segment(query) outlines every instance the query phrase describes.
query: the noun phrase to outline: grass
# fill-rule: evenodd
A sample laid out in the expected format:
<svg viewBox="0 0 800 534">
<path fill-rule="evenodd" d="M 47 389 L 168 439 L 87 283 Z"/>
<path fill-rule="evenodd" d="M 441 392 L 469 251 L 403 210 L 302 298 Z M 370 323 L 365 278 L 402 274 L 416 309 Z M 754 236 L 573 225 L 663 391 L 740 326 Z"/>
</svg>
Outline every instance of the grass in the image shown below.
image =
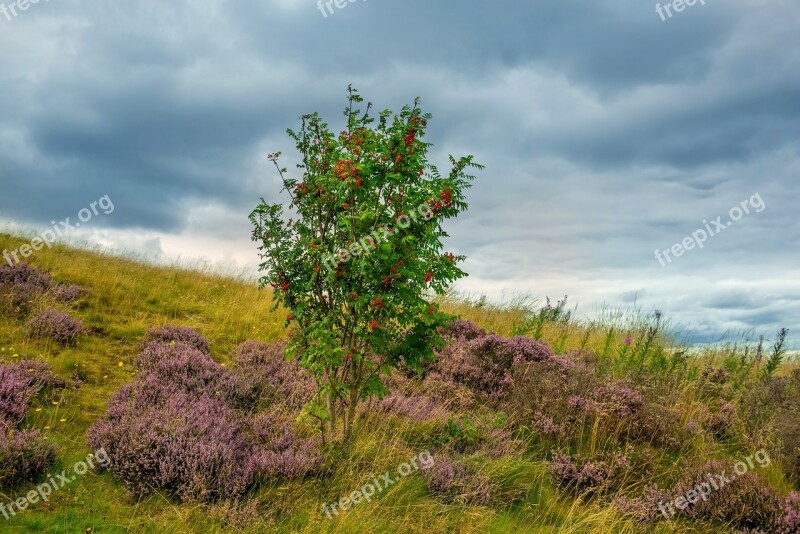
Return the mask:
<svg viewBox="0 0 800 534">
<path fill-rule="evenodd" d="M 262 486 L 247 496 L 257 502 L 259 520 L 237 524 L 237 514 L 220 505 L 182 505 L 156 493 L 138 501 L 127 496 L 124 487 L 111 474 L 90 472 L 8 520 L 0 518 L 2 532 L 375 532 L 518 532 L 547 533 L 708 532 L 698 523 L 667 522 L 645 529 L 619 516 L 612 507 L 561 495 L 550 481 L 545 464 L 546 447 L 536 448 L 523 460 L 502 458 L 483 462 L 482 468 L 523 496 L 507 506 L 481 507 L 458 503 L 444 504 L 430 495 L 420 473 L 407 476 L 368 503 L 361 504 L 330 522 L 320 507 L 354 491 L 374 475 L 391 470 L 425 448 L 425 429 L 399 417 L 384 421 L 374 417 L 364 423 L 358 439 L 349 451 L 334 452 L 326 461 L 329 476 Z M 29 412 L 25 424 L 36 428 L 59 447 L 59 462 L 53 473 L 68 470 L 90 452 L 85 441 L 88 429 L 105 411 L 108 400 L 119 387 L 135 378 L 132 360 L 148 327 L 171 323 L 193 327 L 209 339 L 215 360 L 229 364 L 229 353 L 238 343 L 250 339 L 275 341 L 285 337 L 284 313 L 272 310 L 270 295 L 245 279 L 177 267 L 156 266 L 97 252 L 59 246 L 37 252 L 30 262 L 62 283 L 77 284 L 88 289 L 88 295 L 69 311 L 91 330 L 72 348 L 26 337 L 23 320 L 0 316 L 0 357 L 5 364 L 30 357 L 45 359 L 59 376 L 80 380 L 80 386 L 61 390 L 55 397 L 39 399 Z M 538 319 L 529 300 L 522 299 L 502 306 L 453 296 L 443 299 L 444 310 L 501 334 L 526 333 L 546 341 L 560 353 L 576 349 L 592 350 L 608 362 L 608 373 L 621 374 L 652 363 L 653 352 L 633 354 L 636 344 L 625 345 L 624 338 L 645 339 L 653 317 L 640 313 L 634 317 L 607 316 L 605 322 L 580 322 L 569 316 L 565 306 Z M 723 347 L 697 357 L 696 371 L 706 362 L 735 360 L 740 348 Z M 669 334 L 658 333 L 657 344 L 666 362 L 682 349 Z M 17 248 L 24 240 L 0 233 L 0 250 Z M 12 492 L 0 493 L 0 501 L 7 502 L 27 493 L 34 486 L 28 484 Z M 687 391 L 684 414 L 703 409 Z M 34 309 L 52 304 L 35 302 Z"/>
</svg>

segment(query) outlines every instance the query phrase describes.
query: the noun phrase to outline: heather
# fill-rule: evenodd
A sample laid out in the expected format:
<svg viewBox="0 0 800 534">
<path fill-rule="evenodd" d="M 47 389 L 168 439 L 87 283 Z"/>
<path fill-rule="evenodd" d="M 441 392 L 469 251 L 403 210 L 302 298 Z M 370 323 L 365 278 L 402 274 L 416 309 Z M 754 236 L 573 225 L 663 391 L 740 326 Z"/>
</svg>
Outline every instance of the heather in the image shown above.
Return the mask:
<svg viewBox="0 0 800 534">
<path fill-rule="evenodd" d="M 41 361 L 22 361 L 15 364 L 0 365 L 0 487 L 6 488 L 18 486 L 25 482 L 34 482 L 49 469 L 56 457 L 56 447 L 45 440 L 37 429 L 22 429 L 21 426 L 34 398 L 48 389 L 62 387 L 65 383 L 51 373 L 47 365 Z"/>
<path fill-rule="evenodd" d="M 39 314 L 32 318 L 26 323 L 26 327 L 30 336 L 35 338 L 48 339 L 63 345 L 74 345 L 77 341 L 80 335 L 84 333 L 85 329 L 82 322 L 66 313 L 56 310 L 48 310 Z"/>
<path fill-rule="evenodd" d="M 23 317 L 29 314 L 40 300 L 48 299 L 58 302 L 69 304 L 81 298 L 85 292 L 83 287 L 73 284 L 62 284 L 53 279 L 49 274 L 26 263 L 18 263 L 12 267 L 5 264 L 0 264 L 0 312 L 13 316 Z"/>
<path fill-rule="evenodd" d="M 318 468 L 321 460 L 318 444 L 314 438 L 301 436 L 288 420 L 256 413 L 258 397 L 262 389 L 277 384 L 275 375 L 258 376 L 235 374 L 213 360 L 210 355 L 208 341 L 192 328 L 167 325 L 147 332 L 142 349 L 135 361 L 138 371 L 136 380 L 122 387 L 110 401 L 107 413 L 89 430 L 89 444 L 93 449 L 104 448 L 111 459 L 110 471 L 123 482 L 131 495 L 140 496 L 157 491 L 183 502 L 208 502 L 238 498 L 258 480 L 301 477 Z M 236 352 L 246 360 L 250 357 L 276 356 L 276 351 L 268 346 L 255 345 L 251 342 Z M 284 391 L 289 391 L 291 384 L 283 383 Z"/>
</svg>

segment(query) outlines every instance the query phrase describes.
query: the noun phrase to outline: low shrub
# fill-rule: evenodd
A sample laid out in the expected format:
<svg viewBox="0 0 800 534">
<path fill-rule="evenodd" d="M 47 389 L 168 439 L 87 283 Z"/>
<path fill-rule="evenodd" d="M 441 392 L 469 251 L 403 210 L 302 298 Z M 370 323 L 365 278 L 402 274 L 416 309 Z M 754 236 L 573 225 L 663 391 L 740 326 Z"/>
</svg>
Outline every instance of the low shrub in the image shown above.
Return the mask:
<svg viewBox="0 0 800 534">
<path fill-rule="evenodd" d="M 12 267 L 0 264 L 0 311 L 13 316 L 22 316 L 27 315 L 36 299 L 45 293 L 51 288 L 53 281 L 49 275 L 38 270 L 27 264 L 20 263 Z"/>
<path fill-rule="evenodd" d="M 791 492 L 785 501 L 784 505 L 783 514 L 776 523 L 776 534 L 800 534 L 800 495 L 796 492 Z"/>
<path fill-rule="evenodd" d="M 255 476 L 263 478 L 271 478 L 275 477 L 292 478 L 302 477 L 317 470 L 322 462 L 321 448 L 319 439 L 302 438 L 289 420 L 270 413 L 266 413 L 258 416 L 253 424 L 255 439 L 256 451 L 251 461 L 252 466 Z"/>
<path fill-rule="evenodd" d="M 41 361 L 26 360 L 13 364 L 0 366 L 0 427 L 17 427 L 22 421 L 33 397 L 47 387 L 61 387 L 65 385 L 63 381 L 51 373 L 46 363 Z"/>
<path fill-rule="evenodd" d="M 35 482 L 51 468 L 55 461 L 57 453 L 55 445 L 43 439 L 38 430 L 27 430 L 5 429 L 0 431 L 0 487 L 14 487 L 24 483 Z"/>
<path fill-rule="evenodd" d="M 688 465 L 680 477 L 682 481 L 671 492 L 673 501 L 679 496 L 686 496 L 689 491 L 701 484 L 708 485 L 709 476 L 726 473 L 732 482 L 711 491 L 705 499 L 698 499 L 693 503 L 689 503 L 685 509 L 676 512 L 689 518 L 723 523 L 742 529 L 762 529 L 770 532 L 783 511 L 782 501 L 774 488 L 761 476 L 751 471 L 741 475 L 732 475 L 732 466 L 716 460 Z"/>
<path fill-rule="evenodd" d="M 193 345 L 182 342 L 167 342 L 150 340 L 134 361 L 142 376 L 151 375 L 163 382 L 179 388 L 186 393 L 207 396 L 223 400 L 235 407 L 245 408 L 250 407 L 256 402 L 258 393 L 251 385 L 230 373 L 207 354 L 197 349 L 198 342 Z"/>
<path fill-rule="evenodd" d="M 258 392 L 266 404 L 277 403 L 292 409 L 300 409 L 315 393 L 316 385 L 313 379 L 295 360 L 286 361 L 283 343 L 267 343 L 255 341 L 246 341 L 235 348 L 232 354 L 234 364 L 230 371 L 249 387 Z"/>
<path fill-rule="evenodd" d="M 70 303 L 80 299 L 85 294 L 85 290 L 80 286 L 72 284 L 68 285 L 59 284 L 52 288 L 51 287 L 50 294 L 57 300 L 66 303 Z"/>
<path fill-rule="evenodd" d="M 210 346 L 208 340 L 193 328 L 168 324 L 159 328 L 149 329 L 145 335 L 144 340 L 144 347 L 146 348 L 152 344 L 168 344 L 172 342 L 186 344 L 207 355 L 210 355 Z"/>
<path fill-rule="evenodd" d="M 467 467 L 464 463 L 458 462 L 442 454 L 437 454 L 435 462 L 430 468 L 424 471 L 430 493 L 442 499 L 446 502 L 452 502 L 456 501 L 476 505 L 486 505 L 490 502 L 492 495 L 492 483 L 489 477 L 479 474 Z"/>
<path fill-rule="evenodd" d="M 603 493 L 612 488 L 624 474 L 631 470 L 632 466 L 629 456 L 630 451 L 617 451 L 613 453 L 600 453 L 590 458 L 584 459 L 573 457 L 568 454 L 558 450 L 554 450 L 549 465 L 549 470 L 552 477 L 557 486 L 573 494 L 580 494 L 584 493 L 595 494 Z"/>
<path fill-rule="evenodd" d="M 149 375 L 124 387 L 114 396 L 105 415 L 90 429 L 89 444 L 94 449 L 105 448 L 111 460 L 110 471 L 124 481 L 132 495 L 143 495 L 157 490 L 189 502 L 198 501 L 208 502 L 223 498 L 234 498 L 242 494 L 252 482 L 252 449 L 240 417 L 223 402 L 206 396 L 188 394 Z"/>
<path fill-rule="evenodd" d="M 554 356 L 548 345 L 522 336 L 506 338 L 493 333 L 487 335 L 471 338 L 461 337 L 454 343 L 446 346 L 437 358 L 434 368 L 440 375 L 468 387 L 477 395 L 490 399 L 501 399 L 509 392 L 514 381 L 512 375 L 515 364 L 548 361 Z"/>
<path fill-rule="evenodd" d="M 79 336 L 86 331 L 81 321 L 75 319 L 68 314 L 57 310 L 48 310 L 34 317 L 26 323 L 26 327 L 30 336 L 34 338 L 49 339 L 63 345 L 75 345 Z"/>
</svg>

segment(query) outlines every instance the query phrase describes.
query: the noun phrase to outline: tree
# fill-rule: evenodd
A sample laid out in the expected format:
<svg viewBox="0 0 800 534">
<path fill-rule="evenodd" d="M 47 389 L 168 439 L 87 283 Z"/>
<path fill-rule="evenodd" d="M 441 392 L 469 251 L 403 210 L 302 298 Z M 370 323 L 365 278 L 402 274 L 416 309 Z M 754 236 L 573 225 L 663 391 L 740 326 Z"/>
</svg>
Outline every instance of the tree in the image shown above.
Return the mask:
<svg viewBox="0 0 800 534">
<path fill-rule="evenodd" d="M 447 236 L 441 224 L 468 208 L 463 193 L 474 177 L 468 173 L 471 168 L 483 169 L 471 157 L 450 158 L 451 170 L 445 177 L 426 159 L 430 144 L 423 142 L 430 116 L 419 109 L 419 99 L 396 115 L 386 109 L 373 119 L 369 103 L 364 112 L 356 108 L 364 101 L 353 87 L 349 87 L 345 130 L 335 135 L 316 113 L 302 116 L 300 131 L 287 130 L 301 157 L 301 179 L 289 178 L 287 169 L 279 166 L 280 153 L 270 154 L 290 200 L 294 217 L 286 221 L 282 204 L 269 204 L 263 199 L 250 216 L 262 261 L 260 287 L 272 286 L 275 307 L 288 309 L 287 323 L 292 326 L 286 357 L 294 357 L 317 379 L 318 393 L 305 407 L 305 414 L 318 422 L 324 440 L 350 439 L 361 401 L 388 393 L 381 377 L 401 365 L 417 370 L 421 362 L 434 360 L 434 349 L 442 347 L 441 329 L 452 319 L 429 300 L 434 294 L 442 294 L 452 282 L 467 275 L 456 264 L 465 257 L 442 252 L 442 239 Z"/>
</svg>

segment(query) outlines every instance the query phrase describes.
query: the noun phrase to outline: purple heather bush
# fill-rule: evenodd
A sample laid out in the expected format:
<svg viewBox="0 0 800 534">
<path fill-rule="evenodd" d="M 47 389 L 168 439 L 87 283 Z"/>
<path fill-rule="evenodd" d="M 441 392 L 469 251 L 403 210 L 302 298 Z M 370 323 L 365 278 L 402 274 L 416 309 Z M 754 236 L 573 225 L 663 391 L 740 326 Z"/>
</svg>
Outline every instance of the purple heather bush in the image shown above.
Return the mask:
<svg viewBox="0 0 800 534">
<path fill-rule="evenodd" d="M 248 439 L 241 417 L 222 401 L 205 396 L 189 394 L 165 383 L 153 375 L 148 375 L 124 387 L 114 396 L 105 415 L 90 429 L 89 444 L 93 449 L 105 448 L 111 460 L 110 471 L 125 482 L 132 494 L 141 495 L 154 491 L 160 491 L 185 501 L 213 501 L 223 498 L 234 498 L 242 494 L 252 483 L 252 445 Z"/>
<path fill-rule="evenodd" d="M 162 327 L 148 330 L 144 338 L 144 344 L 145 348 L 149 345 L 175 342 L 176 343 L 183 343 L 191 346 L 205 354 L 210 355 L 210 348 L 208 340 L 193 328 L 167 324 Z"/>
<path fill-rule="evenodd" d="M 774 488 L 758 474 L 750 471 L 742 475 L 736 475 L 735 480 L 711 492 L 705 500 L 701 499 L 689 504 L 684 510 L 677 512 L 688 518 L 724 523 L 742 529 L 762 529 L 770 532 L 783 511 L 782 501 Z M 671 491 L 674 499 L 685 494 L 699 484 L 706 483 L 709 475 L 727 473 L 730 478 L 733 471 L 732 465 L 713 460 L 687 466 L 680 478 L 681 482 Z"/>
<path fill-rule="evenodd" d="M 486 331 L 468 320 L 457 319 L 447 327 L 444 329 L 443 336 L 456 341 L 464 340 L 468 341 L 486 335 Z"/>
<path fill-rule="evenodd" d="M 25 430 L 8 429 L 0 431 L 0 487 L 13 487 L 24 483 L 35 482 L 50 469 L 56 459 L 57 449 L 53 444 L 43 439 L 37 430 Z"/>
<path fill-rule="evenodd" d="M 800 534 L 800 494 L 794 491 L 789 494 L 784 505 L 783 515 L 778 520 L 776 524 L 776 534 Z"/>
<path fill-rule="evenodd" d="M 60 284 L 50 289 L 50 294 L 57 300 L 66 303 L 70 303 L 80 299 L 85 294 L 85 290 L 80 286 L 73 284 L 69 285 Z"/>
<path fill-rule="evenodd" d="M 232 406 L 245 408 L 256 402 L 257 394 L 253 387 L 230 373 L 207 354 L 195 348 L 199 344 L 195 338 L 195 343 L 191 345 L 184 342 L 149 341 L 136 359 L 137 368 L 143 376 L 151 375 L 165 383 L 178 387 L 186 393 L 203 395 L 228 401 Z"/>
<path fill-rule="evenodd" d="M 42 439 L 37 430 L 18 430 L 33 397 L 47 387 L 60 387 L 64 385 L 63 381 L 51 374 L 47 365 L 40 361 L 22 361 L 14 364 L 0 366 L 0 486 L 14 486 L 24 482 L 33 482 L 49 468 L 55 460 L 56 450 L 54 446 Z"/>
<path fill-rule="evenodd" d="M 552 351 L 546 344 L 521 336 L 506 338 L 493 333 L 471 339 L 461 338 L 456 343 L 446 346 L 438 357 L 435 368 L 441 375 L 466 386 L 478 395 L 492 399 L 503 398 L 510 390 L 513 383 L 512 372 L 515 364 L 546 361 L 553 357 Z"/>
<path fill-rule="evenodd" d="M 649 524 L 665 519 L 664 515 L 660 511 L 658 506 L 671 501 L 673 498 L 671 494 L 663 490 L 656 484 L 651 483 L 645 486 L 640 495 L 631 498 L 623 496 L 616 497 L 613 502 L 618 510 L 621 514 L 629 517 L 638 523 Z"/>
<path fill-rule="evenodd" d="M 290 409 L 299 409 L 313 396 L 316 390 L 316 385 L 312 377 L 294 360 L 286 361 L 283 343 L 266 343 L 255 341 L 246 341 L 235 348 L 232 355 L 234 362 L 231 372 L 251 388 L 259 392 L 265 402 L 276 403 L 286 406 Z"/>
<path fill-rule="evenodd" d="M 251 465 L 255 476 L 270 478 L 276 477 L 291 478 L 302 477 L 317 470 L 321 464 L 322 460 L 320 441 L 315 438 L 302 438 L 287 418 L 268 413 L 258 415 L 253 424 L 253 430 L 256 441 L 256 451 L 251 461 Z"/>
<path fill-rule="evenodd" d="M 601 493 L 607 491 L 618 483 L 620 479 L 632 470 L 631 447 L 610 453 L 599 453 L 588 459 L 575 458 L 559 450 L 553 450 L 549 468 L 552 477 L 555 483 L 561 488 L 574 493 Z"/>
<path fill-rule="evenodd" d="M 74 345 L 81 334 L 86 331 L 81 321 L 75 319 L 68 314 L 57 310 L 49 310 L 39 314 L 31 319 L 26 323 L 26 327 L 30 336 L 36 338 L 49 339 L 63 345 Z"/>
<path fill-rule="evenodd" d="M 465 465 L 442 454 L 437 454 L 435 463 L 428 469 L 424 471 L 430 493 L 442 499 L 446 502 L 459 501 L 479 506 L 488 505 L 492 495 L 492 483 L 489 477 L 474 472 Z"/>
<path fill-rule="evenodd" d="M 45 362 L 25 360 L 14 364 L 0 366 L 0 425 L 4 427 L 16 427 L 21 423 L 33 397 L 47 387 L 64 387 L 64 382 L 50 372 L 49 368 Z"/>
<path fill-rule="evenodd" d="M 53 284 L 53 280 L 48 274 L 41 272 L 27 264 L 21 263 L 11 267 L 0 264 L 0 310 L 13 315 L 22 316 L 28 313 L 34 300 L 49 290 Z"/>
</svg>

